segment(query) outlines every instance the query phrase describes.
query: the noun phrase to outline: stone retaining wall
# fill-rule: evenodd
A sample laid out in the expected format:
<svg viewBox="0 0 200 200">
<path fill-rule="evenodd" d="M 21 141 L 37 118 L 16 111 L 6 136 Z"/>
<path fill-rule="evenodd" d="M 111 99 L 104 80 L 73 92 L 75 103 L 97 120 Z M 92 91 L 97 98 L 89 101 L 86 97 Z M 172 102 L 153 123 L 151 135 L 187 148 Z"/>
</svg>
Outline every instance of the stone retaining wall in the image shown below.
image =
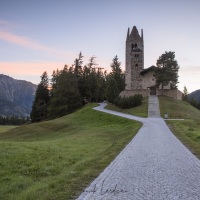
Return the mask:
<svg viewBox="0 0 200 200">
<path fill-rule="evenodd" d="M 156 89 L 156 95 L 160 96 L 161 95 L 167 96 L 173 98 L 173 99 L 182 100 L 182 94 L 183 96 L 182 92 L 177 89 L 164 89 L 163 91 L 160 89 Z M 151 95 L 150 94 L 150 90 L 148 89 L 139 89 L 135 90 L 125 90 L 120 93 L 120 96 L 126 96 L 124 97 L 132 96 L 136 94 L 140 94 L 144 97 Z"/>
</svg>

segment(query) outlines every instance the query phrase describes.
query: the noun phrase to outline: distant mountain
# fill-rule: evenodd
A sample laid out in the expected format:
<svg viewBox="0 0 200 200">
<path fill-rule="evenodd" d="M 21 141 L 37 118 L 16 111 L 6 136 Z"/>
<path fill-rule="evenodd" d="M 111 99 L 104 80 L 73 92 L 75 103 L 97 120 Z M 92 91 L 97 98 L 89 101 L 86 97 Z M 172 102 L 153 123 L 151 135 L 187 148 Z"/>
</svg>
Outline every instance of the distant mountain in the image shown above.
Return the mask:
<svg viewBox="0 0 200 200">
<path fill-rule="evenodd" d="M 189 99 L 195 98 L 194 99 L 199 102 L 200 102 L 200 89 L 198 90 L 197 90 L 193 92 L 188 95 Z"/>
<path fill-rule="evenodd" d="M 33 84 L 33 83 L 22 80 L 17 80 L 10 77 L 6 75 L 0 74 L 0 115 L 7 116 L 13 116 L 11 115 L 20 116 L 25 116 L 30 115 L 31 110 L 32 108 L 32 104 L 34 99 L 34 95 L 37 88 L 37 85 Z"/>
</svg>

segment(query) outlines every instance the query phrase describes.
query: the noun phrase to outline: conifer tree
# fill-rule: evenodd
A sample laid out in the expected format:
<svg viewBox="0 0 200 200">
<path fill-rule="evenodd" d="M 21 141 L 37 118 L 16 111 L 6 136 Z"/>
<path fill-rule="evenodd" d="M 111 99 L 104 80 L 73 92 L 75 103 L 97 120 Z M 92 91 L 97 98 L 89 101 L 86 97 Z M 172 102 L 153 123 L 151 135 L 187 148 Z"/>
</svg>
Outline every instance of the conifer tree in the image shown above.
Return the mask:
<svg viewBox="0 0 200 200">
<path fill-rule="evenodd" d="M 78 58 L 75 59 L 74 64 L 74 71 L 76 75 L 76 77 L 80 77 L 82 73 L 82 69 L 83 59 L 82 53 L 80 51 Z"/>
<path fill-rule="evenodd" d="M 118 97 L 119 93 L 116 80 L 111 76 L 112 77 L 108 77 L 106 84 L 106 96 L 107 100 L 111 103 L 114 103 L 115 99 Z"/>
<path fill-rule="evenodd" d="M 111 68 L 112 70 L 110 74 L 115 80 L 117 84 L 118 90 L 119 93 L 125 89 L 125 76 L 123 72 L 122 74 L 122 70 L 120 66 L 121 66 L 121 62 L 119 62 L 119 60 L 117 56 L 117 54 L 113 59 L 112 63 L 111 64 Z"/>
<path fill-rule="evenodd" d="M 41 76 L 41 80 L 37 88 L 34 101 L 33 103 L 32 110 L 30 115 L 32 123 L 33 122 L 38 122 L 46 119 L 47 117 L 47 111 L 50 98 L 49 91 L 48 86 L 49 88 L 49 80 L 47 72 L 45 71 Z"/>
<path fill-rule="evenodd" d="M 186 87 L 187 86 L 184 86 L 183 95 L 183 101 L 188 101 L 188 91 Z"/>
<path fill-rule="evenodd" d="M 102 71 L 103 68 L 96 68 L 97 64 L 98 65 L 95 60 L 95 56 L 93 56 L 89 59 L 89 63 L 85 66 L 83 68 L 82 74 L 79 78 L 78 84 L 79 86 L 79 90 L 82 97 L 82 98 L 86 98 L 89 102 L 97 102 L 102 101 L 104 100 L 105 92 L 105 77 Z"/>
<path fill-rule="evenodd" d="M 81 99 L 78 88 L 78 84 L 76 74 L 71 71 L 68 70 L 67 66 L 65 66 L 63 70 L 61 70 L 57 76 L 51 91 L 52 95 L 50 102 L 49 109 L 49 118 L 54 118 L 58 117 L 63 116 L 72 112 L 76 109 L 82 106 Z"/>
</svg>

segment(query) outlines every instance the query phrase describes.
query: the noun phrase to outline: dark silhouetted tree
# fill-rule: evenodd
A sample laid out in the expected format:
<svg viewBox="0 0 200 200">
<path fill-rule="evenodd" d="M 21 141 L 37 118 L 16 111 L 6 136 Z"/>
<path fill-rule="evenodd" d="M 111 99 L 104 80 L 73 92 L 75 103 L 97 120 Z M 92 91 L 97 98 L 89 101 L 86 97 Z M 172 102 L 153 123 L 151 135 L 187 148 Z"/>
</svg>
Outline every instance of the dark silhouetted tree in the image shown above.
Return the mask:
<svg viewBox="0 0 200 200">
<path fill-rule="evenodd" d="M 117 54 L 113 59 L 112 63 L 111 64 L 111 70 L 112 70 L 110 74 L 110 76 L 112 76 L 115 80 L 117 84 L 118 90 L 119 93 L 125 89 L 125 75 L 126 74 L 122 73 L 122 70 L 120 66 L 121 66 L 121 62 L 119 62 L 119 60 L 117 56 Z"/>
<path fill-rule="evenodd" d="M 119 93 L 116 80 L 111 76 L 112 77 L 108 77 L 107 79 L 106 86 L 106 96 L 107 100 L 111 103 L 113 103 L 117 97 L 118 97 Z"/>
<path fill-rule="evenodd" d="M 78 58 L 75 59 L 74 64 L 74 71 L 76 75 L 76 77 L 80 77 L 82 73 L 82 69 L 83 59 L 82 53 L 80 51 Z"/>
<path fill-rule="evenodd" d="M 57 78 L 52 86 L 52 90 L 51 92 L 52 94 L 49 107 L 49 118 L 54 118 L 66 115 L 67 114 L 71 113 L 82 106 L 80 92 L 79 94 L 78 85 L 78 81 L 76 75 L 76 74 L 69 70 L 68 69 L 66 65 L 63 70 L 60 71 L 58 75 L 54 76 Z"/>
<path fill-rule="evenodd" d="M 188 91 L 186 87 L 187 86 L 184 86 L 183 95 L 183 101 L 188 101 Z"/>
<path fill-rule="evenodd" d="M 49 91 L 49 80 L 47 72 L 46 71 L 42 74 L 41 79 L 41 81 L 38 86 L 36 91 L 35 98 L 33 103 L 32 110 L 30 115 L 32 123 L 33 122 L 38 122 L 47 119 L 47 114 L 48 106 L 50 98 Z"/>
</svg>

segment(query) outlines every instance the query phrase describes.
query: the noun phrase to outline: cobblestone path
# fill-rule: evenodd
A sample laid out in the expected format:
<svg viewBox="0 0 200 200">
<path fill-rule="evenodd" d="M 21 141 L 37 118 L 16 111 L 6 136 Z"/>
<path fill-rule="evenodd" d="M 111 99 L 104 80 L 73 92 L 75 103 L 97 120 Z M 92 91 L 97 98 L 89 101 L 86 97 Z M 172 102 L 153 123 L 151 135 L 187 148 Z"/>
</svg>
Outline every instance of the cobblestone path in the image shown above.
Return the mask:
<svg viewBox="0 0 200 200">
<path fill-rule="evenodd" d="M 155 95 L 150 95 L 148 101 L 148 117 L 159 118 L 160 116 L 159 101 L 157 96 Z"/>
<path fill-rule="evenodd" d="M 139 121 L 143 123 L 142 127 L 134 138 L 116 158 L 83 192 L 79 197 L 78 200 L 158 200 L 200 200 L 200 161 L 192 154 L 182 144 L 171 132 L 162 118 L 141 118 L 130 115 L 104 109 L 105 104 L 101 104 L 100 106 L 94 109 L 104 112 Z"/>
</svg>

